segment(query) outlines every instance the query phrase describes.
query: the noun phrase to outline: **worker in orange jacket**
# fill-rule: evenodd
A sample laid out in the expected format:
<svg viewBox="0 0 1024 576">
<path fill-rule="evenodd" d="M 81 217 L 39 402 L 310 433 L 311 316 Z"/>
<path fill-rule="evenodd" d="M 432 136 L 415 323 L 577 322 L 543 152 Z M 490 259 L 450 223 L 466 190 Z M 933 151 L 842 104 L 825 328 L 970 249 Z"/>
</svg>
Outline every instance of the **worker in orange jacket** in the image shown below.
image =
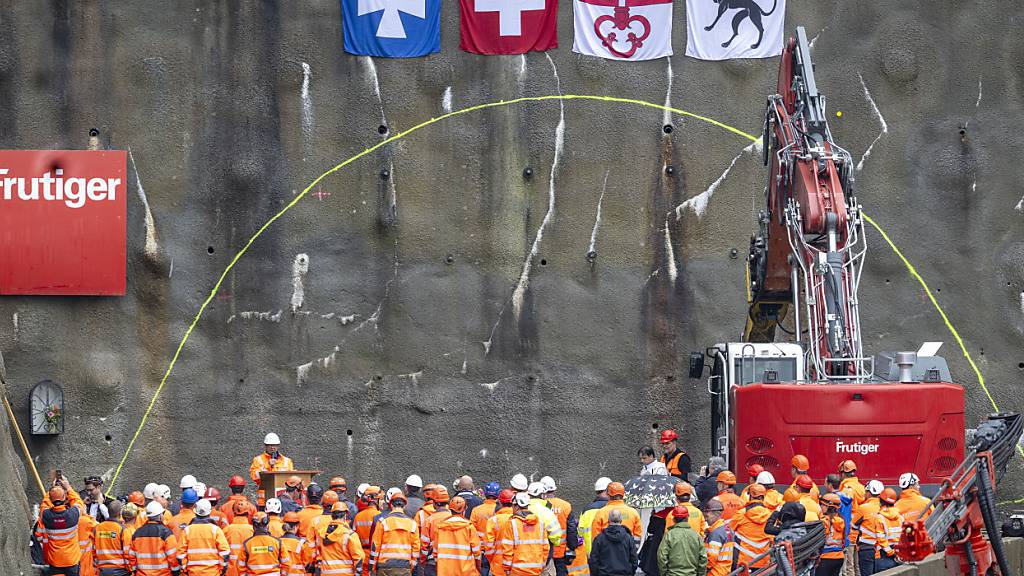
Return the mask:
<svg viewBox="0 0 1024 576">
<path fill-rule="evenodd" d="M 497 540 L 500 544 L 502 563 L 502 574 L 506 576 L 539 576 L 548 560 L 550 544 L 546 526 L 538 520 L 538 516 L 530 511 L 530 496 L 522 492 L 515 495 L 513 502 L 513 513 L 510 520 L 503 528 Z"/>
<path fill-rule="evenodd" d="M 124 531 L 122 538 L 125 549 L 126 558 L 130 573 L 134 573 L 135 567 L 134 560 L 129 553 L 130 542 L 132 537 L 137 530 L 135 523 L 137 516 L 144 515 L 144 511 L 139 509 L 134 503 L 129 502 L 122 507 L 121 517 L 124 525 Z"/>
<path fill-rule="evenodd" d="M 185 526 L 189 525 L 196 516 L 194 509 L 195 505 L 199 500 L 199 496 L 193 488 L 187 488 L 183 491 L 180 502 L 181 504 L 180 512 L 171 519 L 170 527 L 176 538 L 180 543 L 181 537 L 181 533 Z"/>
<path fill-rule="evenodd" d="M 228 524 L 232 524 L 236 504 L 240 502 L 247 504 L 246 508 L 249 512 L 249 518 L 256 511 L 256 507 L 244 494 L 246 484 L 244 478 L 238 475 L 233 475 L 229 480 L 228 486 L 231 493 L 225 501 L 220 507 L 220 511 L 225 517 Z"/>
<path fill-rule="evenodd" d="M 797 502 L 801 504 L 805 510 L 805 521 L 809 522 L 818 521 L 821 517 L 821 509 L 817 498 L 812 497 L 811 490 L 815 485 L 812 479 L 806 475 L 801 475 L 795 480 L 795 484 L 800 497 Z"/>
<path fill-rule="evenodd" d="M 297 534 L 300 538 L 304 538 L 308 541 L 314 541 L 314 533 L 309 531 L 309 528 L 315 518 L 325 514 L 325 510 L 321 503 L 324 492 L 322 488 L 316 484 L 311 484 L 307 489 L 306 495 L 308 503 L 304 508 L 297 513 L 299 517 L 299 525 L 297 530 Z M 330 515 L 330 510 L 328 507 L 326 514 Z"/>
<path fill-rule="evenodd" d="M 97 576 L 98 572 L 95 566 L 94 541 L 94 529 L 98 524 L 96 520 L 88 514 L 81 514 L 78 529 L 78 544 L 81 550 L 82 554 L 80 561 L 80 567 L 79 576 Z"/>
<path fill-rule="evenodd" d="M 76 574 L 83 554 L 79 541 L 79 525 L 83 512 L 80 498 L 65 479 L 59 478 L 56 485 L 49 490 L 48 497 L 41 506 L 41 513 L 35 529 L 35 535 L 42 545 L 44 562 L 49 565 L 50 575 Z"/>
<path fill-rule="evenodd" d="M 674 487 L 674 491 L 676 499 L 676 506 L 685 506 L 688 510 L 687 521 L 695 532 L 703 539 L 708 526 L 702 512 L 691 501 L 693 490 L 693 486 L 686 482 L 677 482 Z M 665 532 L 677 522 L 676 518 L 673 514 L 669 514 L 666 519 Z"/>
<path fill-rule="evenodd" d="M 573 515 L 573 510 L 571 504 L 563 499 L 556 497 L 557 486 L 552 477 L 545 476 L 540 480 L 545 489 L 544 498 L 557 519 L 563 536 L 559 544 L 555 546 L 553 553 L 554 568 L 557 576 L 566 576 L 568 563 L 566 559 L 566 554 L 569 549 L 574 547 L 569 546 L 570 538 L 573 545 L 577 542 L 578 534 L 577 520 Z"/>
<path fill-rule="evenodd" d="M 481 543 L 474 526 L 464 516 L 467 504 L 464 498 L 457 496 L 452 498 L 449 507 L 453 514 L 435 524 L 431 546 L 436 553 L 437 565 L 437 576 L 479 576 L 481 564 Z"/>
<path fill-rule="evenodd" d="M 844 493 L 852 499 L 852 512 L 856 513 L 858 508 L 865 500 L 865 486 L 861 484 L 857 476 L 857 467 L 854 461 L 850 460 L 845 460 L 839 464 L 839 472 L 842 478 L 840 485 L 840 491 Z"/>
<path fill-rule="evenodd" d="M 357 513 L 353 522 L 353 528 L 358 535 L 365 557 L 369 558 L 370 552 L 374 518 L 380 514 L 379 504 L 379 500 L 383 494 L 381 488 L 377 486 L 369 486 L 364 492 L 361 498 L 365 506 Z M 364 576 L 369 575 L 369 561 L 363 563 L 363 572 Z"/>
<path fill-rule="evenodd" d="M 931 500 L 920 493 L 919 478 L 915 473 L 903 473 L 899 479 L 899 484 L 901 491 L 895 506 L 904 517 L 906 521 L 911 522 L 919 519 L 925 519 L 930 515 L 931 511 L 930 504 Z"/>
<path fill-rule="evenodd" d="M 821 496 L 820 501 L 822 508 L 822 521 L 825 525 L 826 541 L 814 576 L 840 576 L 844 560 L 844 550 L 846 546 L 845 537 L 845 520 L 839 515 L 840 499 L 836 493 L 829 493 Z"/>
<path fill-rule="evenodd" d="M 424 503 L 417 512 L 414 518 L 417 524 L 421 538 L 422 545 L 422 539 L 427 522 L 429 518 L 436 510 L 433 500 L 433 494 L 438 485 L 429 483 L 423 487 L 422 492 Z"/>
<path fill-rule="evenodd" d="M 319 575 L 324 576 L 354 576 L 362 572 L 362 568 L 365 558 L 358 534 L 349 528 L 345 519 L 348 512 L 348 506 L 342 502 L 337 502 L 332 506 L 331 521 L 326 525 L 321 527 L 322 531 L 317 538 L 317 562 L 319 566 Z"/>
<path fill-rule="evenodd" d="M 632 533 L 635 542 L 638 547 L 642 534 L 642 524 L 639 513 L 624 502 L 624 484 L 617 482 L 613 482 L 608 485 L 607 492 L 609 499 L 606 505 L 598 510 L 591 526 L 591 533 L 594 540 L 609 526 L 608 515 L 612 510 L 619 510 L 622 516 L 622 525 Z"/>
<path fill-rule="evenodd" d="M 237 576 L 241 574 L 239 567 L 239 559 L 244 542 L 254 535 L 254 530 L 250 520 L 253 513 L 248 502 L 235 501 L 231 523 L 223 530 L 230 549 L 229 558 L 225 576 Z"/>
<path fill-rule="evenodd" d="M 212 503 L 204 498 L 196 503 L 194 509 L 195 517 L 192 522 L 183 527 L 178 544 L 177 558 L 188 576 L 220 576 L 229 563 L 231 549 L 226 536 L 212 515 Z"/>
<path fill-rule="evenodd" d="M 793 483 L 786 490 L 783 495 L 784 502 L 792 502 L 799 501 L 801 497 L 800 493 L 796 490 L 796 478 L 802 475 L 806 475 L 810 476 L 809 469 L 809 461 L 806 456 L 797 453 L 791 460 L 791 475 L 793 479 Z M 810 490 L 811 497 L 816 501 L 820 498 L 819 488 L 815 485 Z"/>
<path fill-rule="evenodd" d="M 880 511 L 875 515 L 874 527 L 877 535 L 876 550 L 874 566 L 875 572 L 881 572 L 897 566 L 895 547 L 899 542 L 901 535 L 904 518 L 896 507 L 897 497 L 895 490 L 891 488 L 885 488 L 879 498 L 881 505 Z"/>
<path fill-rule="evenodd" d="M 314 561 L 315 554 L 313 550 L 314 546 L 296 534 L 299 521 L 298 512 L 292 511 L 284 514 L 282 528 L 284 533 L 280 539 L 282 549 L 288 554 L 289 560 L 288 570 L 283 572 L 281 576 L 306 576 L 305 567 Z"/>
<path fill-rule="evenodd" d="M 404 508 L 407 504 L 407 497 L 401 490 L 393 491 L 389 500 L 390 512 L 379 520 L 374 528 L 369 559 L 371 573 L 377 576 L 409 576 L 419 560 L 420 554 L 420 536 L 415 522 L 405 513 Z"/>
<path fill-rule="evenodd" d="M 474 507 L 470 514 L 470 520 L 473 524 L 481 541 L 484 543 L 487 524 L 490 518 L 492 518 L 498 508 L 497 497 L 501 490 L 500 485 L 496 482 L 490 482 L 485 485 L 484 490 L 484 502 Z"/>
<path fill-rule="evenodd" d="M 264 510 L 267 514 L 269 518 L 268 530 L 271 536 L 278 538 L 284 535 L 283 522 L 281 516 L 283 507 L 281 499 L 275 498 L 270 498 L 265 502 Z"/>
<path fill-rule="evenodd" d="M 775 538 L 765 532 L 766 524 L 772 512 L 764 505 L 764 497 L 767 491 L 762 484 L 754 484 L 749 491 L 750 502 L 743 508 L 735 513 L 730 522 L 735 538 L 735 549 L 738 564 L 744 564 L 753 568 L 760 568 L 768 565 L 770 558 L 766 556 L 755 561 L 754 558 L 768 551 Z"/>
<path fill-rule="evenodd" d="M 437 523 L 446 519 L 452 515 L 449 505 L 450 498 L 446 487 L 438 485 L 431 492 L 434 511 L 427 519 L 420 533 L 421 545 L 421 563 L 425 576 L 436 576 L 436 550 L 432 547 L 435 537 Z"/>
<path fill-rule="evenodd" d="M 871 518 L 880 511 L 881 503 L 879 498 L 885 487 L 879 480 L 870 480 L 865 488 L 866 498 L 857 509 L 851 515 L 851 526 L 850 535 L 851 541 L 856 543 L 859 538 L 862 524 L 865 519 Z M 875 538 L 873 533 L 870 533 L 871 539 L 872 551 Z"/>
<path fill-rule="evenodd" d="M 724 509 L 722 517 L 726 520 L 730 520 L 735 512 L 743 507 L 743 503 L 741 499 L 735 492 L 736 477 L 730 470 L 722 470 L 716 477 L 718 493 L 716 497 L 722 504 Z"/>
<path fill-rule="evenodd" d="M 125 539 L 125 525 L 122 516 L 123 507 L 120 501 L 114 500 L 107 505 L 108 519 L 94 527 L 93 537 L 95 566 L 102 576 L 128 576 L 132 568 L 129 559 L 128 546 L 130 542 L 130 533 Z"/>
<path fill-rule="evenodd" d="M 219 509 L 220 491 L 213 486 L 207 488 L 204 495 L 204 499 L 210 503 L 211 507 L 211 511 L 209 518 L 223 530 L 229 523 L 227 516 Z"/>
<path fill-rule="evenodd" d="M 733 563 L 735 542 L 735 536 L 727 521 L 722 516 L 724 508 L 721 502 L 716 498 L 712 498 L 705 506 L 706 520 L 711 523 L 706 532 L 706 549 L 708 561 L 707 570 L 707 576 L 725 576 L 731 572 Z"/>
<path fill-rule="evenodd" d="M 762 465 L 754 463 L 747 467 L 748 477 L 747 487 L 746 485 L 739 495 L 745 504 L 749 502 L 748 491 L 750 485 L 757 483 L 757 478 L 760 473 L 765 471 Z"/>
<path fill-rule="evenodd" d="M 129 552 L 136 567 L 135 576 L 168 576 L 177 575 L 180 570 L 177 554 L 177 542 L 172 531 L 164 524 L 163 519 L 165 510 L 159 502 L 151 501 L 146 508 L 147 522 L 132 535 Z"/>
<path fill-rule="evenodd" d="M 280 540 L 269 534 L 269 516 L 264 512 L 258 512 L 253 516 L 252 523 L 254 534 L 243 543 L 239 556 L 238 565 L 240 573 L 244 576 L 281 576 L 289 570 L 290 558 L 287 552 L 282 548 Z"/>
<path fill-rule="evenodd" d="M 253 458 L 249 471 L 251 480 L 258 484 L 260 480 L 260 473 L 271 471 L 291 471 L 295 469 L 292 460 L 280 453 L 279 449 L 281 444 L 280 439 L 276 433 L 271 432 L 265 435 L 264 444 L 265 451 Z"/>
<path fill-rule="evenodd" d="M 516 492 L 511 487 L 500 490 L 497 500 L 497 508 L 494 515 L 488 520 L 483 544 L 485 557 L 488 559 L 490 572 L 494 576 L 505 576 L 502 564 L 503 560 L 500 545 L 500 535 L 512 517 L 513 509 L 513 502 Z M 585 558 L 586 554 L 580 554 Z"/>
</svg>

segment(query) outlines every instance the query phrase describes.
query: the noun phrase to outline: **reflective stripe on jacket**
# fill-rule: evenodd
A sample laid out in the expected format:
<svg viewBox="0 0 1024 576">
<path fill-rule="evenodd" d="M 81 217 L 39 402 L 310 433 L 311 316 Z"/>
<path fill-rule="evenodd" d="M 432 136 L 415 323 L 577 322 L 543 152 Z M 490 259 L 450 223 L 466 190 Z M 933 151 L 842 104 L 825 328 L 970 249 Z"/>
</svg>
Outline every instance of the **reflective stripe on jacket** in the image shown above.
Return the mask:
<svg viewBox="0 0 1024 576">
<path fill-rule="evenodd" d="M 280 539 L 282 548 L 288 555 L 289 560 L 287 570 L 282 571 L 282 576 L 306 576 L 305 568 L 306 564 L 311 562 L 311 555 L 309 551 L 309 546 L 305 540 L 292 533 L 285 533 Z"/>
<path fill-rule="evenodd" d="M 415 522 L 404 513 L 392 512 L 377 523 L 372 536 L 369 560 L 371 570 L 376 570 L 384 568 L 412 569 L 416 564 L 420 554 L 420 536 Z"/>
<path fill-rule="evenodd" d="M 550 548 L 550 537 L 544 524 L 539 521 L 536 515 L 531 513 L 525 517 L 515 514 L 504 527 L 499 537 L 502 560 L 502 573 L 508 576 L 539 576 L 547 562 Z"/>
<path fill-rule="evenodd" d="M 323 507 L 318 504 L 310 504 L 297 513 L 299 517 L 299 523 L 295 533 L 300 537 L 312 541 L 316 533 L 310 530 L 311 525 L 317 517 L 324 515 Z"/>
<path fill-rule="evenodd" d="M 69 508 L 65 506 L 51 507 L 43 510 L 38 521 L 35 533 L 43 548 L 44 561 L 49 565 L 55 567 L 67 567 L 74 566 L 80 563 L 82 553 L 78 534 L 81 510 L 73 505 Z"/>
<path fill-rule="evenodd" d="M 486 527 L 489 519 L 493 517 L 497 509 L 497 503 L 495 499 L 491 498 L 487 498 L 482 504 L 476 506 L 470 514 L 470 520 L 473 524 L 481 541 L 485 540 Z"/>
<path fill-rule="evenodd" d="M 753 504 L 736 514 L 730 522 L 734 534 L 737 563 L 742 563 L 752 567 L 763 567 L 768 565 L 770 559 L 766 556 L 754 562 L 753 559 L 767 551 L 774 540 L 773 536 L 766 534 L 764 528 L 771 513 L 764 505 Z"/>
<path fill-rule="evenodd" d="M 556 548 L 564 542 L 564 532 L 555 513 L 551 509 L 548 502 L 542 499 L 531 498 L 529 506 L 529 511 L 537 516 L 539 521 L 544 524 L 548 534 L 548 538 L 552 546 Z"/>
<path fill-rule="evenodd" d="M 608 515 L 613 510 L 620 510 L 622 517 L 622 525 L 628 529 L 633 534 L 634 540 L 638 546 L 642 535 L 642 525 L 639 513 L 637 511 L 625 504 L 624 500 L 610 500 L 604 507 L 598 510 L 592 522 L 590 531 L 592 540 L 607 528 L 608 524 Z"/>
<path fill-rule="evenodd" d="M 572 512 L 571 504 L 564 500 L 556 497 L 547 498 L 551 510 L 557 518 L 562 534 L 561 542 L 554 548 L 553 558 L 564 558 L 567 548 L 568 522 Z"/>
<path fill-rule="evenodd" d="M 94 529 L 98 523 L 91 515 L 83 514 L 80 518 L 78 534 L 78 544 L 82 553 L 80 561 L 80 567 L 79 576 L 96 576 L 98 573 L 94 561 L 95 557 L 94 550 Z"/>
<path fill-rule="evenodd" d="M 239 557 L 241 553 L 243 544 L 246 540 L 254 535 L 254 530 L 244 517 L 239 517 L 234 519 L 228 527 L 223 530 L 229 546 L 229 559 L 226 572 L 226 576 L 238 576 L 240 573 L 238 566 Z"/>
<path fill-rule="evenodd" d="M 172 531 L 159 520 L 150 520 L 133 534 L 130 544 L 130 554 L 136 565 L 136 576 L 171 576 L 172 570 L 176 571 L 179 565 L 177 557 L 177 543 Z"/>
<path fill-rule="evenodd" d="M 98 525 L 94 528 L 93 542 L 96 565 L 98 569 L 122 569 L 127 571 L 130 567 L 128 547 L 131 538 L 125 539 L 125 527 L 117 522 L 108 520 Z"/>
<path fill-rule="evenodd" d="M 821 519 L 825 526 L 826 539 L 824 547 L 821 554 L 821 559 L 843 559 L 845 546 L 844 536 L 845 522 L 837 513 L 831 516 L 827 515 Z"/>
<path fill-rule="evenodd" d="M 734 558 L 734 535 L 727 522 L 719 518 L 707 531 L 706 551 L 708 560 L 707 571 L 708 576 L 725 576 L 731 572 Z"/>
<path fill-rule="evenodd" d="M 510 506 L 499 509 L 495 514 L 488 522 L 485 534 L 484 553 L 489 562 L 491 572 L 496 576 L 501 576 L 504 574 L 502 564 L 502 558 L 500 536 L 505 527 L 510 521 L 512 517 L 512 509 Z"/>
<path fill-rule="evenodd" d="M 353 531 L 341 520 L 332 520 L 324 529 L 323 535 L 318 540 L 318 552 L 320 571 L 321 576 L 341 575 L 353 576 L 362 569 L 362 564 L 364 560 L 364 553 L 357 534 Z"/>
<path fill-rule="evenodd" d="M 238 562 L 240 573 L 246 575 L 259 576 L 280 575 L 286 573 L 290 562 L 290 558 L 282 546 L 280 540 L 268 534 L 259 534 L 251 537 L 243 543 Z"/>
<path fill-rule="evenodd" d="M 437 564 L 436 576 L 475 576 L 479 574 L 477 566 L 480 558 L 481 550 L 480 540 L 472 523 L 464 517 L 453 515 L 440 522 L 436 526 L 436 535 L 432 543 L 435 549 Z"/>
<path fill-rule="evenodd" d="M 180 564 L 187 569 L 188 576 L 220 576 L 223 567 L 227 565 L 231 548 L 223 530 L 213 522 L 200 520 L 185 527 L 181 533 L 181 539 L 178 544 L 178 556 Z"/>
</svg>

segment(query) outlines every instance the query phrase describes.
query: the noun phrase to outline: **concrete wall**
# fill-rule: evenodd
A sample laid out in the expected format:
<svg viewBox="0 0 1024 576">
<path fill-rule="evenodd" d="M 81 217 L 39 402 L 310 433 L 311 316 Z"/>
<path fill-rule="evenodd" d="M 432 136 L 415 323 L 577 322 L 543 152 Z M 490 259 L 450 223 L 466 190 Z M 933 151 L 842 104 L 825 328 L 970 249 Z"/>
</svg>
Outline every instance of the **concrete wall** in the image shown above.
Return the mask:
<svg viewBox="0 0 1024 576">
<path fill-rule="evenodd" d="M 507 478 L 515 471 L 551 473 L 578 502 L 597 475 L 632 476 L 638 468 L 634 452 L 668 424 L 681 430 L 687 450 L 702 461 L 708 454 L 708 401 L 702 385 L 684 377 L 686 352 L 738 336 L 744 317 L 743 258 L 761 201 L 765 170 L 743 139 L 693 119 L 675 118 L 667 136 L 661 111 L 633 106 L 570 101 L 564 105 L 564 146 L 555 145 L 562 105 L 550 102 L 483 111 L 446 121 L 384 148 L 332 175 L 266 232 L 236 266 L 196 327 L 120 477 L 119 492 L 154 480 L 172 484 L 187 471 L 220 485 L 258 452 L 264 431 L 276 430 L 299 465 L 392 485 L 414 470 L 429 479 L 447 479 L 464 470 L 482 479 Z M 774 89 L 777 60 L 704 63 L 684 57 L 686 6 L 676 3 L 675 57 L 626 65 L 573 55 L 570 3 L 560 6 L 560 48 L 548 54 L 481 58 L 457 50 L 457 8 L 445 2 L 441 53 L 421 60 L 370 60 L 342 54 L 338 1 L 112 2 L 9 2 L 0 7 L 0 143 L 7 148 L 86 147 L 89 129 L 98 128 L 101 147 L 132 149 L 127 296 L 120 298 L 7 298 L 0 300 L 0 345 L 7 359 L 13 404 L 27 422 L 28 388 L 46 377 L 64 383 L 69 419 L 65 435 L 31 442 L 41 468 L 59 466 L 76 478 L 115 469 L 185 330 L 221 272 L 250 235 L 322 171 L 380 141 L 379 126 L 398 132 L 441 113 L 448 93 L 454 108 L 526 95 L 603 94 L 671 104 L 758 133 L 766 95 Z M 819 85 L 827 95 L 835 138 L 859 159 L 875 143 L 856 180 L 861 201 L 929 281 L 1004 409 L 1020 409 L 1024 281 L 1021 194 L 1023 39 L 1018 31 L 1019 4 L 936 1 L 821 2 L 790 1 L 786 29 L 804 24 L 813 38 Z M 966 386 L 969 423 L 992 409 L 942 321 L 898 260 L 874 232 L 861 293 L 867 350 L 915 349 L 922 340 L 944 340 L 954 377 Z M 667 219 L 671 208 L 708 190 L 707 212 Z M 586 259 L 599 205 L 602 217 L 592 265 Z M 1020 496 L 1019 462 L 1001 496 Z M 0 484 L 14 481 L 11 470 L 1 469 Z M 308 98 L 303 98 L 304 64 L 308 64 Z M 512 296 L 528 267 L 520 300 Z M 543 224 L 536 257 L 528 256 Z"/>
</svg>

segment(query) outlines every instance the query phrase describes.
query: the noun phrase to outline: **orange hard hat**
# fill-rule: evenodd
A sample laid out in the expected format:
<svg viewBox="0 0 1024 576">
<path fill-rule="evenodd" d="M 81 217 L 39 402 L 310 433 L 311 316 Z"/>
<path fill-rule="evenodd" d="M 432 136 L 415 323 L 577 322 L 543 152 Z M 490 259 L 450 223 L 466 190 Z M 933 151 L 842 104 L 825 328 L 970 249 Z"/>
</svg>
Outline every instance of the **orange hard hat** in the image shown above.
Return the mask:
<svg viewBox="0 0 1024 576">
<path fill-rule="evenodd" d="M 811 489 L 814 485 L 814 483 L 810 476 L 802 474 L 796 477 L 795 482 L 797 486 L 806 489 Z"/>
<path fill-rule="evenodd" d="M 332 490 L 328 490 L 323 493 L 321 500 L 321 506 L 326 509 L 339 501 L 339 497 L 338 493 Z"/>
<path fill-rule="evenodd" d="M 756 478 L 760 473 L 765 471 L 763 466 L 755 463 L 747 467 L 748 476 L 751 477 Z"/>
<path fill-rule="evenodd" d="M 362 499 L 366 502 L 371 502 L 377 500 L 382 494 L 382 489 L 378 486 L 368 486 L 364 491 Z"/>
<path fill-rule="evenodd" d="M 674 492 L 676 496 L 688 495 L 692 495 L 693 491 L 693 486 L 686 482 L 677 482 L 674 486 Z"/>
<path fill-rule="evenodd" d="M 499 493 L 498 497 L 498 501 L 506 505 L 511 504 L 516 493 L 516 491 L 512 489 L 508 488 L 503 488 Z"/>
<path fill-rule="evenodd" d="M 344 477 L 337 476 L 331 478 L 329 482 L 329 487 L 333 489 L 335 487 L 347 487 L 347 483 Z"/>
<path fill-rule="evenodd" d="M 764 498 L 767 492 L 766 486 L 759 484 L 755 483 L 748 486 L 748 494 L 751 499 L 758 498 Z"/>
<path fill-rule="evenodd" d="M 689 516 L 689 511 L 687 507 L 683 505 L 678 505 L 673 508 L 672 512 L 672 516 L 677 519 L 687 519 Z"/>
<path fill-rule="evenodd" d="M 806 456 L 801 454 L 797 454 L 792 457 L 791 462 L 791 466 L 801 471 L 805 471 L 809 470 L 809 461 Z"/>
<path fill-rule="evenodd" d="M 296 524 L 300 522 L 300 518 L 297 512 L 291 511 L 286 513 L 283 517 L 283 522 L 289 524 Z"/>
<path fill-rule="evenodd" d="M 266 526 L 269 522 L 269 517 L 267 513 L 260 511 L 258 511 L 253 514 L 252 519 L 252 524 L 258 526 Z"/>
<path fill-rule="evenodd" d="M 896 503 L 897 497 L 895 490 L 891 488 L 885 488 L 882 492 L 879 497 L 880 500 L 888 504 L 892 505 Z"/>
<path fill-rule="evenodd" d="M 625 489 L 623 484 L 619 482 L 613 482 L 608 485 L 607 494 L 609 497 L 624 496 L 625 492 Z"/>
<path fill-rule="evenodd" d="M 821 500 L 826 506 L 839 507 L 841 503 L 840 497 L 834 493 L 828 493 L 821 496 Z"/>
<path fill-rule="evenodd" d="M 465 499 L 459 496 L 455 496 L 457 497 L 452 498 L 450 502 L 449 507 L 452 512 L 456 514 L 461 514 L 465 511 L 467 503 L 466 503 Z"/>
<path fill-rule="evenodd" d="M 251 505 L 248 501 L 244 500 L 237 500 L 233 506 L 233 514 L 237 516 L 249 516 L 252 514 Z"/>
<path fill-rule="evenodd" d="M 246 482 L 240 475 L 234 475 L 229 479 L 228 486 L 233 487 L 245 486 Z"/>
<path fill-rule="evenodd" d="M 49 497 L 50 501 L 55 503 L 59 501 L 64 501 L 67 496 L 66 492 L 63 487 L 59 486 L 53 486 L 49 491 Z"/>
<path fill-rule="evenodd" d="M 426 501 L 433 501 L 433 495 L 434 491 L 437 486 L 436 484 L 428 483 L 422 489 L 422 495 Z"/>
<path fill-rule="evenodd" d="M 142 492 L 138 491 L 132 491 L 128 496 L 128 501 L 138 506 L 145 506 L 145 498 Z"/>
<path fill-rule="evenodd" d="M 296 475 L 291 475 L 285 482 L 285 487 L 299 487 L 302 483 L 302 479 Z"/>
<path fill-rule="evenodd" d="M 735 485 L 737 481 L 734 473 L 728 470 L 722 470 L 716 477 L 716 481 L 729 485 Z"/>
<path fill-rule="evenodd" d="M 449 502 L 449 495 L 448 491 L 446 487 L 442 485 L 437 485 L 432 492 L 432 500 L 438 503 L 444 504 Z"/>
<path fill-rule="evenodd" d="M 673 429 L 667 429 L 661 432 L 660 438 L 660 442 L 662 444 L 674 441 L 678 439 L 678 435 Z"/>
<path fill-rule="evenodd" d="M 345 502 L 335 501 L 331 507 L 331 512 L 346 512 L 349 510 Z"/>
<path fill-rule="evenodd" d="M 389 503 L 393 503 L 400 500 L 401 501 L 407 503 L 408 499 L 405 493 L 400 490 L 396 490 L 389 499 Z"/>
<path fill-rule="evenodd" d="M 838 470 L 845 473 L 854 472 L 858 469 L 854 461 L 850 460 L 845 460 L 840 463 Z"/>
</svg>

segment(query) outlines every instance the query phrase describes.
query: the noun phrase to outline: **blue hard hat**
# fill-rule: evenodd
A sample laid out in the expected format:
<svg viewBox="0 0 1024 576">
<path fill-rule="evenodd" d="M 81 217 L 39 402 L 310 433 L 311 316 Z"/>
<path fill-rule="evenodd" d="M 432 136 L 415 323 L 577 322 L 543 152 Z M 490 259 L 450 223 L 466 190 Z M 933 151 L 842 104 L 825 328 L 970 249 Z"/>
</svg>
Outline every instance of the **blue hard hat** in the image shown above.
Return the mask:
<svg viewBox="0 0 1024 576">
<path fill-rule="evenodd" d="M 500 485 L 496 482 L 490 482 L 485 485 L 484 490 L 484 495 L 490 497 L 496 497 L 499 493 L 501 489 Z"/>
<path fill-rule="evenodd" d="M 192 488 L 188 488 L 183 491 L 181 498 L 181 502 L 184 504 L 194 504 L 199 501 L 200 498 L 197 492 Z"/>
</svg>

